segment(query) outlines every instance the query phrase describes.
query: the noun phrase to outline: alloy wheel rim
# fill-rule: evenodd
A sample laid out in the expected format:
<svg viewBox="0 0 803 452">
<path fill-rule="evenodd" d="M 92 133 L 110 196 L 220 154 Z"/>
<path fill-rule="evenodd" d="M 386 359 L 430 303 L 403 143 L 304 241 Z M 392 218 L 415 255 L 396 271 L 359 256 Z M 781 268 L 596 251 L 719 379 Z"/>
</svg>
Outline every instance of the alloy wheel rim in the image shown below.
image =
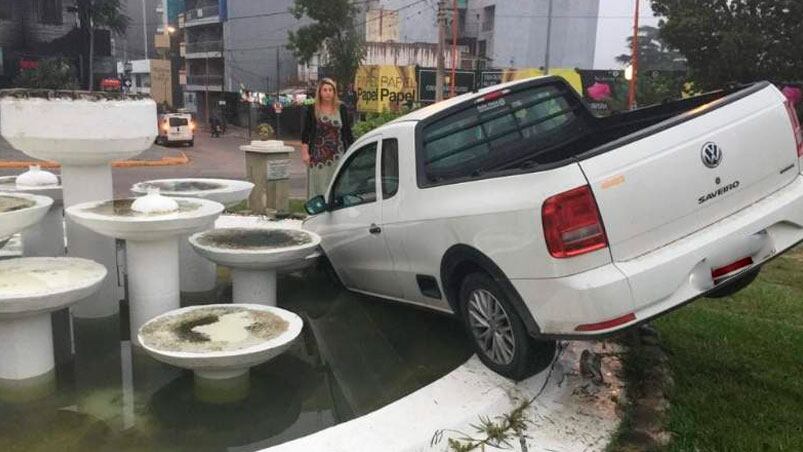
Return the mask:
<svg viewBox="0 0 803 452">
<path fill-rule="evenodd" d="M 497 364 L 508 365 L 513 359 L 516 349 L 516 344 L 509 316 L 503 306 L 493 294 L 483 289 L 476 289 L 470 294 L 468 306 L 468 318 L 471 331 L 477 343 L 487 358 Z"/>
</svg>

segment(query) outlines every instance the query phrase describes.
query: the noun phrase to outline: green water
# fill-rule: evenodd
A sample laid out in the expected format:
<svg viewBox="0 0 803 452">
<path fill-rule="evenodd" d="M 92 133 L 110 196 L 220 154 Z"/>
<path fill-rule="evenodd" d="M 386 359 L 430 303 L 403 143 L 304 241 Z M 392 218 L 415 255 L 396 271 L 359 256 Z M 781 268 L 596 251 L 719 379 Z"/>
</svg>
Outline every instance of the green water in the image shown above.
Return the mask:
<svg viewBox="0 0 803 452">
<path fill-rule="evenodd" d="M 470 354 L 469 345 L 458 323 L 445 316 L 342 291 L 318 274 L 306 277 L 290 276 L 279 278 L 279 305 L 299 314 L 304 320 L 304 331 L 291 350 L 272 361 L 251 370 L 248 396 L 240 402 L 225 404 L 204 403 L 195 398 L 192 373 L 158 363 L 135 350 L 132 354 L 125 336 L 127 329 L 117 318 L 75 322 L 76 354 L 72 361 L 57 368 L 57 392 L 36 402 L 0 402 L 0 451 L 252 451 L 289 441 L 375 410 L 426 385 L 460 365 Z M 216 301 L 230 299 L 230 288 L 224 288 Z"/>
</svg>

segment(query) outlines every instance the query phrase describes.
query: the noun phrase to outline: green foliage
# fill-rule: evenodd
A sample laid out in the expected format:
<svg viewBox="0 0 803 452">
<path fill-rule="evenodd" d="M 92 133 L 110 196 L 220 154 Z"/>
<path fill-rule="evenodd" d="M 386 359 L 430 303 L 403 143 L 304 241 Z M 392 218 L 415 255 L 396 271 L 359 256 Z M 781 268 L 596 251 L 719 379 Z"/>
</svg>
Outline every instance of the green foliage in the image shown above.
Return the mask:
<svg viewBox="0 0 803 452">
<path fill-rule="evenodd" d="M 345 89 L 348 84 L 353 82 L 357 69 L 363 60 L 365 54 L 364 41 L 354 21 L 359 9 L 357 3 L 350 0 L 296 0 L 290 11 L 298 20 L 305 16 L 314 22 L 301 27 L 297 30 L 288 32 L 288 47 L 302 63 L 308 63 L 316 53 L 325 52 L 329 59 L 325 63 L 332 67 L 340 89 Z"/>
<path fill-rule="evenodd" d="M 745 289 L 731 297 L 715 300 L 700 300 L 656 321 L 654 325 L 661 333 L 662 341 L 669 354 L 675 386 L 670 398 L 670 429 L 674 435 L 670 449 L 674 451 L 712 450 L 799 450 L 803 440 L 803 362 L 803 280 L 800 276 L 803 265 L 803 248 L 799 247 L 764 265 L 759 278 Z"/>
<path fill-rule="evenodd" d="M 640 71 L 655 70 L 685 70 L 685 58 L 676 50 L 670 48 L 664 41 L 660 39 L 659 29 L 651 26 L 639 27 L 639 41 L 638 45 L 639 57 L 639 67 Z M 627 53 L 617 56 L 616 61 L 625 65 L 631 62 L 631 53 L 633 37 L 628 35 L 626 42 Z"/>
<path fill-rule="evenodd" d="M 355 123 L 352 130 L 355 138 L 359 138 L 361 136 L 382 125 L 406 114 L 409 113 L 409 110 L 403 110 L 398 112 L 388 111 L 380 113 L 368 113 L 365 120 L 359 121 Z"/>
<path fill-rule="evenodd" d="M 696 88 L 705 90 L 719 88 L 732 82 L 750 82 L 764 79 L 775 80 L 800 80 L 803 70 L 803 3 L 799 0 L 696 0 L 652 0 L 652 7 L 655 13 L 663 19 L 659 23 L 661 39 L 686 57 Z"/>
<path fill-rule="evenodd" d="M 93 0 L 91 3 L 92 17 L 95 29 L 102 28 L 107 28 L 119 35 L 124 35 L 131 21 L 130 18 L 123 13 L 125 2 L 120 0 Z"/>
<path fill-rule="evenodd" d="M 42 59 L 35 69 L 22 70 L 13 83 L 14 86 L 22 88 L 64 90 L 73 90 L 78 89 L 78 81 L 74 69 L 68 61 L 60 58 Z"/>
<path fill-rule="evenodd" d="M 259 139 L 264 141 L 276 138 L 275 137 L 275 132 L 272 126 L 266 123 L 262 123 L 257 125 L 255 129 L 256 134 L 259 138 Z"/>
<path fill-rule="evenodd" d="M 687 80 L 685 62 L 685 58 L 677 51 L 669 47 L 660 37 L 659 29 L 651 26 L 639 27 L 639 75 L 636 88 L 638 105 L 643 106 L 660 103 L 664 101 L 681 97 L 683 88 Z M 628 53 L 622 54 L 616 57 L 616 61 L 623 64 L 630 64 L 631 58 L 632 35 L 626 38 Z M 658 71 L 656 76 L 651 75 Z M 622 104 L 621 109 L 626 108 Z"/>
</svg>

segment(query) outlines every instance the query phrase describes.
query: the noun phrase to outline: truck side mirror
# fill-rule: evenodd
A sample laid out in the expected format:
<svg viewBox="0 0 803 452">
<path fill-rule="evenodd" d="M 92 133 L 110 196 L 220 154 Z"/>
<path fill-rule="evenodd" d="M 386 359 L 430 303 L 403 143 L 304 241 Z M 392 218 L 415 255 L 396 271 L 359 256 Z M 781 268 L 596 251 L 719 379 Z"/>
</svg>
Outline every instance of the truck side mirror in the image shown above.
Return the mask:
<svg viewBox="0 0 803 452">
<path fill-rule="evenodd" d="M 323 212 L 327 210 L 328 206 L 325 199 L 323 195 L 319 195 L 312 198 L 305 203 L 305 208 L 306 212 L 310 215 L 316 215 Z"/>
</svg>

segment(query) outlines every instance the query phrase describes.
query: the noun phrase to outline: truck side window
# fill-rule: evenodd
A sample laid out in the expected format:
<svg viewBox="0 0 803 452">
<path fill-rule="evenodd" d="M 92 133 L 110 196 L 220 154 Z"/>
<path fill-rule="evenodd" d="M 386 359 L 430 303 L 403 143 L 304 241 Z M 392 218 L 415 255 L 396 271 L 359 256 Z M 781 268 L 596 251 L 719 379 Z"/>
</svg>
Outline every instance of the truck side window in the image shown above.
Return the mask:
<svg viewBox="0 0 803 452">
<path fill-rule="evenodd" d="M 331 203 L 335 209 L 351 207 L 376 201 L 376 167 L 377 141 L 364 146 L 351 155 L 348 160 L 342 167 L 333 186 Z"/>
<path fill-rule="evenodd" d="M 385 139 L 382 143 L 382 157 L 381 178 L 383 199 L 388 199 L 394 196 L 398 190 L 399 165 L 398 158 L 398 139 Z"/>
<path fill-rule="evenodd" d="M 424 171 L 424 184 L 445 183 L 460 179 L 476 177 L 496 171 L 511 163 L 525 159 L 532 160 L 533 164 L 549 161 L 553 147 L 581 136 L 586 126 L 582 118 L 582 106 L 567 92 L 568 88 L 557 84 L 537 86 L 504 93 L 490 101 L 472 102 L 461 109 L 426 125 L 423 131 L 423 149 L 416 155 Z"/>
</svg>

